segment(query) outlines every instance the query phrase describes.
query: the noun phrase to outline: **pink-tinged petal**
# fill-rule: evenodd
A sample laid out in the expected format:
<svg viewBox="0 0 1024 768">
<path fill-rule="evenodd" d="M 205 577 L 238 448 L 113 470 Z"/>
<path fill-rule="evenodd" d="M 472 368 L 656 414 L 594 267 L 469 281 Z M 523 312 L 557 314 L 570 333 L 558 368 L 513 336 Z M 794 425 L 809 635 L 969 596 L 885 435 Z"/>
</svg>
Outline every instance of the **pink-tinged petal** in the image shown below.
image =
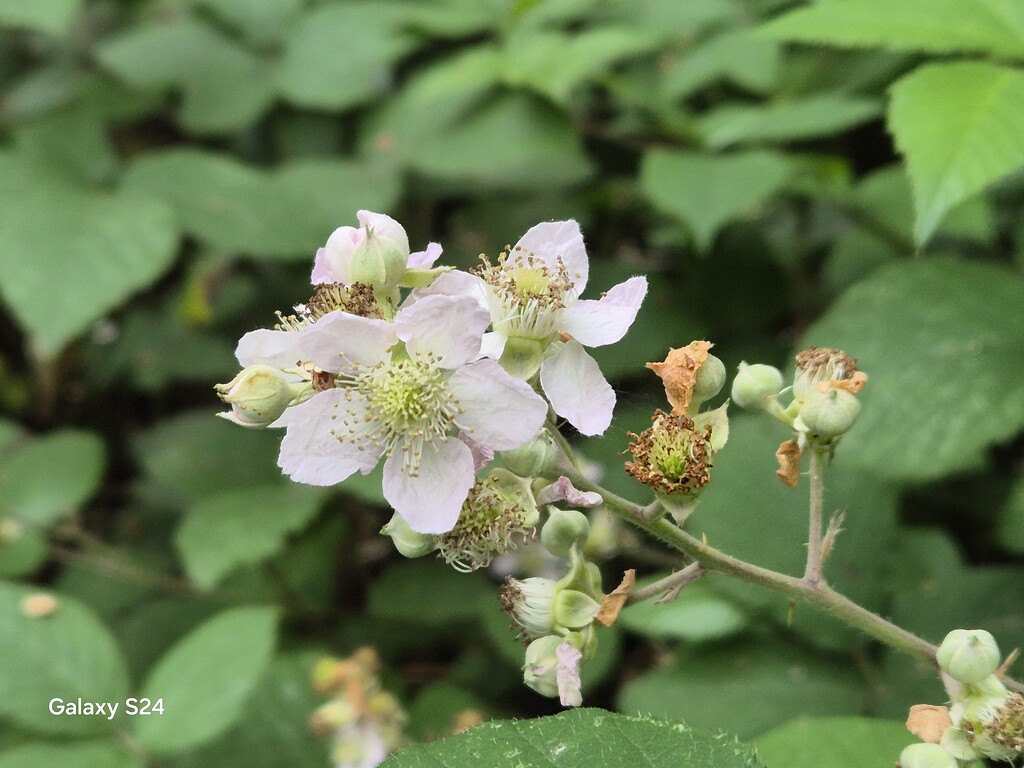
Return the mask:
<svg viewBox="0 0 1024 768">
<path fill-rule="evenodd" d="M 314 265 L 311 275 L 311 284 L 316 285 L 328 283 L 331 284 L 338 282 L 327 260 L 327 252 L 325 248 L 319 248 L 315 256 Z"/>
<path fill-rule="evenodd" d="M 558 258 L 561 259 L 575 285 L 575 295 L 581 294 L 587 283 L 589 272 L 589 263 L 579 225 L 573 220 L 557 222 L 546 222 L 538 224 L 527 231 L 512 250 L 511 258 L 515 260 L 521 251 L 526 251 L 541 259 L 550 267 L 554 267 Z"/>
<path fill-rule="evenodd" d="M 376 236 L 392 240 L 401 250 L 405 254 L 409 254 L 410 248 L 406 231 L 398 222 L 389 216 L 361 209 L 357 214 L 357 218 L 362 226 L 371 229 Z"/>
<path fill-rule="evenodd" d="M 474 465 L 474 470 L 478 471 L 484 467 L 492 461 L 495 453 L 493 449 L 485 445 L 478 443 L 474 440 L 465 432 L 460 432 L 457 438 L 469 447 L 472 454 Z M 274 423 L 269 426 L 274 426 Z"/>
<path fill-rule="evenodd" d="M 413 290 L 403 303 L 403 308 L 411 306 L 427 296 L 438 295 L 457 297 L 467 297 L 472 299 L 482 308 L 486 310 L 485 287 L 483 281 L 475 275 L 457 270 L 443 273 L 433 280 L 429 286 Z"/>
<path fill-rule="evenodd" d="M 397 340 L 394 326 L 386 321 L 362 317 L 336 310 L 323 316 L 310 326 L 298 332 L 300 349 L 304 359 L 311 361 L 324 371 L 352 373 L 361 366 L 371 366 L 389 358 L 388 350 Z"/>
<path fill-rule="evenodd" d="M 585 346 L 594 347 L 615 343 L 623 337 L 633 323 L 647 292 L 647 281 L 645 277 L 633 277 L 609 290 L 601 299 L 577 301 L 565 310 L 560 329 L 570 335 Z"/>
<path fill-rule="evenodd" d="M 558 480 L 542 489 L 537 493 L 536 498 L 538 505 L 554 504 L 563 501 L 574 507 L 586 508 L 599 506 L 602 502 L 602 496 L 595 492 L 584 492 L 576 489 L 567 477 L 561 476 Z"/>
<path fill-rule="evenodd" d="M 329 486 L 342 482 L 357 471 L 367 474 L 378 463 L 381 451 L 371 440 L 371 436 L 379 429 L 379 425 L 366 421 L 367 403 L 357 393 L 343 389 L 328 389 L 316 395 L 308 401 L 291 409 L 286 435 L 282 441 L 278 464 L 286 475 L 296 482 L 320 486 Z"/>
<path fill-rule="evenodd" d="M 256 364 L 263 364 L 281 368 L 293 368 L 303 357 L 299 344 L 299 333 L 294 331 L 284 331 L 265 329 L 259 329 L 247 333 L 240 339 L 235 352 L 236 357 L 241 365 L 245 367 Z"/>
<path fill-rule="evenodd" d="M 394 326 L 398 337 L 404 342 L 411 357 L 415 359 L 433 358 L 440 367 L 452 369 L 463 365 L 479 355 L 481 339 L 490 321 L 490 315 L 470 298 L 439 295 L 430 295 L 420 299 L 410 306 L 406 304 L 397 314 Z"/>
<path fill-rule="evenodd" d="M 408 267 L 411 269 L 427 269 L 433 266 L 437 259 L 441 256 L 443 249 L 439 243 L 430 242 L 424 251 L 411 253 L 408 260 Z"/>
<path fill-rule="evenodd" d="M 566 419 L 583 434 L 590 436 L 602 434 L 610 425 L 616 399 L 614 392 L 602 374 L 596 362 L 577 341 L 569 341 L 552 357 L 545 360 L 541 367 L 540 378 L 542 387 L 555 412 Z"/>
<path fill-rule="evenodd" d="M 456 401 L 459 411 L 454 422 L 475 441 L 497 450 L 510 450 L 523 445 L 534 438 L 543 425 L 547 412 L 547 404 L 527 383 L 511 376 L 493 359 L 482 359 L 456 370 L 447 384 Z"/>
<path fill-rule="evenodd" d="M 556 669 L 556 680 L 560 701 L 563 706 L 577 707 L 582 704 L 581 683 L 579 667 L 582 656 L 582 652 L 568 643 L 561 643 L 556 649 L 557 664 Z"/>
<path fill-rule="evenodd" d="M 424 444 L 416 476 L 411 476 L 401 469 L 404 461 L 402 452 L 397 446 L 385 463 L 383 475 L 383 495 L 396 512 L 402 516 L 414 531 L 438 535 L 449 531 L 456 525 L 462 505 L 476 481 L 472 453 L 466 444 L 456 439 Z"/>
<path fill-rule="evenodd" d="M 346 284 L 350 283 L 350 261 L 355 250 L 365 239 L 365 232 L 354 227 L 344 226 L 335 230 L 328 239 L 326 245 L 317 253 L 312 278 L 315 285 L 321 282 L 336 282 Z M 331 279 L 316 279 L 328 277 Z"/>
</svg>

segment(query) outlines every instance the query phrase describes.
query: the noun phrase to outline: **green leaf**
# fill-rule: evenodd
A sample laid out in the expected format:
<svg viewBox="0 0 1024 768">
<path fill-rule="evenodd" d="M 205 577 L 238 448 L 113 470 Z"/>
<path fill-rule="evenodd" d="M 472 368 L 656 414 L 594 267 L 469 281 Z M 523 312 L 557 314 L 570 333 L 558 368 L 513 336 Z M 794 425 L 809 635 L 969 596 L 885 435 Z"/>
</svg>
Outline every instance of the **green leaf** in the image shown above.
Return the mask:
<svg viewBox="0 0 1024 768">
<path fill-rule="evenodd" d="M 728 103 L 706 114 L 699 123 L 711 148 L 723 148 L 737 143 L 795 141 L 827 136 L 844 131 L 881 115 L 881 105 L 877 100 L 836 94 L 822 94 L 793 101 L 754 106 L 742 106 Z"/>
<path fill-rule="evenodd" d="M 399 191 L 397 178 L 393 174 L 343 160 L 307 159 L 286 163 L 271 171 L 257 170 L 226 156 L 195 149 L 177 149 L 148 155 L 131 165 L 125 179 L 125 189 L 162 199 L 174 209 L 183 228 L 213 247 L 257 257 L 310 259 L 336 227 L 354 222 L 357 209 L 380 210 L 392 207 Z"/>
<path fill-rule="evenodd" d="M 1020 375 L 1020 362 L 1024 357 L 1024 277 L 996 266 L 938 257 L 928 261 L 900 262 L 876 271 L 845 293 L 801 340 L 800 348 L 816 345 L 842 348 L 858 360 L 858 367 L 869 375 L 869 383 L 860 396 L 863 404 L 860 419 L 837 450 L 838 463 L 854 465 L 888 479 L 919 482 L 982 465 L 988 446 L 1011 438 L 1024 428 L 1024 380 Z"/>
<path fill-rule="evenodd" d="M 798 9 L 764 26 L 763 32 L 778 39 L 856 47 L 866 46 L 936 53 L 978 52 L 1024 59 L 1024 7 L 1016 0 L 901 0 L 895 3 L 884 0 L 845 0 L 841 2 L 824 3 Z"/>
<path fill-rule="evenodd" d="M 301 107 L 338 110 L 349 108 L 385 92 L 389 85 L 394 64 L 415 46 L 414 39 L 403 33 L 401 25 L 410 15 L 409 7 L 403 4 L 375 1 L 326 5 L 305 14 L 288 34 L 277 80 L 283 96 Z"/>
<path fill-rule="evenodd" d="M 67 33 L 72 22 L 80 13 L 84 5 L 84 0 L 14 0 L 0 0 L 0 28 L 5 26 L 26 28 L 40 31 L 55 36 L 62 36 Z"/>
<path fill-rule="evenodd" d="M 905 156 L 914 191 L 916 212 L 915 239 L 920 246 L 929 239 L 943 217 L 953 206 L 1024 165 L 1024 71 L 979 62 L 925 65 L 899 80 L 893 87 L 888 124 L 899 149 Z"/>
<path fill-rule="evenodd" d="M 44 170 L 10 155 L 0 155 L 0 243 L 0 292 L 19 321 L 44 354 L 53 355 L 97 319 L 138 290 L 150 284 L 170 266 L 175 255 L 176 235 L 172 213 L 163 203 L 141 194 L 105 194 L 44 175 Z"/>
<path fill-rule="evenodd" d="M 243 34 L 250 40 L 259 44 L 265 44 L 278 42 L 303 6 L 305 0 L 200 0 L 201 4 L 209 9 L 226 23 Z"/>
<path fill-rule="evenodd" d="M 759 756 L 768 768 L 876 768 L 893 763 L 904 747 L 917 740 L 901 722 L 854 717 L 835 718 L 813 717 L 794 720 L 755 739 Z"/>
<path fill-rule="evenodd" d="M 640 177 L 642 189 L 655 206 L 676 217 L 689 226 L 700 249 L 707 251 L 712 244 L 716 233 L 725 223 L 745 215 L 781 188 L 790 174 L 789 162 L 782 155 L 759 151 L 754 151 L 718 156 L 704 155 L 691 152 L 655 149 L 644 155 Z"/>
<path fill-rule="evenodd" d="M 771 90 L 777 78 L 780 60 L 780 47 L 778 43 L 753 34 L 746 30 L 731 30 L 702 42 L 681 56 L 665 70 L 658 84 L 661 92 L 665 98 L 673 101 L 687 97 L 722 77 L 756 93 L 765 93 Z"/>
<path fill-rule="evenodd" d="M 277 485 L 227 491 L 207 498 L 191 509 L 176 532 L 175 544 L 184 561 L 189 578 L 201 588 L 207 589 L 217 584 L 225 575 L 236 567 L 260 562 L 281 550 L 289 535 L 304 528 L 318 512 L 324 495 L 323 490 L 297 485 Z"/>
<path fill-rule="evenodd" d="M 4 673 L 0 677 L 0 715 L 30 729 L 46 733 L 77 735 L 91 734 L 109 729 L 115 724 L 103 717 L 55 716 L 48 711 L 48 704 L 55 696 L 71 702 L 79 698 L 93 702 L 122 702 L 127 687 L 127 677 L 123 661 L 115 641 L 105 626 L 87 609 L 76 601 L 58 594 L 53 595 L 57 602 L 56 610 L 48 616 L 32 617 L 25 615 L 21 606 L 23 600 L 40 592 L 38 588 L 0 582 L 0 656 L 4 661 Z"/>
<path fill-rule="evenodd" d="M 482 713 L 487 709 L 483 702 L 472 693 L 447 681 L 442 680 L 428 684 L 419 691 L 409 708 L 409 728 L 417 741 L 430 741 L 452 731 L 455 716 L 467 710 L 473 710 Z"/>
<path fill-rule="evenodd" d="M 211 739 L 236 722 L 270 660 L 276 640 L 276 611 L 264 608 L 238 608 L 222 612 L 206 622 L 173 647 L 157 664 L 142 688 L 142 696 L 163 700 L 164 714 L 136 718 L 133 723 L 135 737 L 145 749 L 160 754 L 178 752 Z"/>
<path fill-rule="evenodd" d="M 222 34 L 200 21 L 183 16 L 168 22 L 134 27 L 101 45 L 96 52 L 99 61 L 122 80 L 138 89 L 181 89 L 183 98 L 178 117 L 184 128 L 199 133 L 219 133 L 235 131 L 251 124 L 269 107 L 274 95 L 272 78 L 266 64 Z"/>
<path fill-rule="evenodd" d="M 381 768 L 454 768 L 458 766 L 485 765 L 489 768 L 567 768 L 586 765 L 600 765 L 606 768 L 736 768 L 758 768 L 759 763 L 753 751 L 730 737 L 650 717 L 631 717 L 588 708 L 532 720 L 492 721 L 470 731 L 426 745 L 407 747 L 383 763 Z"/>
<path fill-rule="evenodd" d="M 16 747 L 0 754 L 0 768 L 53 768 L 58 765 L 62 768 L 142 768 L 143 763 L 139 757 L 128 753 L 122 746 L 113 741 L 92 741 L 67 744 L 28 744 Z"/>
<path fill-rule="evenodd" d="M 505 44 L 503 80 L 509 85 L 515 87 L 526 86 L 534 89 L 557 102 L 566 102 L 574 88 L 609 69 L 614 63 L 654 49 L 660 42 L 656 36 L 625 27 L 607 26 L 570 34 L 548 30 L 531 30 L 510 37 Z"/>
<path fill-rule="evenodd" d="M 39 526 L 48 525 L 73 512 L 94 494 L 102 477 L 104 464 L 104 445 L 99 437 L 91 433 L 66 430 L 47 435 L 31 441 L 0 458 L 0 514 L 7 513 L 24 522 Z"/>
<path fill-rule="evenodd" d="M 438 560 L 424 559 L 400 563 L 390 568 L 370 584 L 367 596 L 367 613 L 374 618 L 396 620 L 433 627 L 445 628 L 477 621 L 483 606 L 497 603 L 497 587 L 481 573 L 462 574 Z"/>
<path fill-rule="evenodd" d="M 1014 485 L 1008 497 L 999 511 L 999 521 L 997 531 L 997 538 L 1000 544 L 1009 550 L 1018 553 L 1024 553 L 1024 480 L 1019 480 Z"/>
<path fill-rule="evenodd" d="M 668 604 L 658 604 L 652 599 L 626 608 L 619 616 L 618 623 L 627 629 L 647 637 L 662 639 L 675 639 L 696 642 L 716 640 L 732 636 L 743 631 L 749 622 L 746 614 L 732 602 L 715 593 L 702 584 L 690 584 Z M 644 586 L 668 574 L 659 574 L 639 581 L 637 586 Z"/>
<path fill-rule="evenodd" d="M 808 650 L 779 642 L 756 640 L 740 646 L 734 644 L 692 649 L 678 648 L 673 654 L 673 666 L 655 668 L 626 684 L 620 691 L 617 708 L 624 712 L 645 712 L 656 716 L 682 720 L 695 726 L 725 728 L 745 739 L 781 724 L 798 715 L 810 712 L 829 715 L 854 714 L 862 709 L 863 685 L 850 668 L 812 654 Z"/>
</svg>

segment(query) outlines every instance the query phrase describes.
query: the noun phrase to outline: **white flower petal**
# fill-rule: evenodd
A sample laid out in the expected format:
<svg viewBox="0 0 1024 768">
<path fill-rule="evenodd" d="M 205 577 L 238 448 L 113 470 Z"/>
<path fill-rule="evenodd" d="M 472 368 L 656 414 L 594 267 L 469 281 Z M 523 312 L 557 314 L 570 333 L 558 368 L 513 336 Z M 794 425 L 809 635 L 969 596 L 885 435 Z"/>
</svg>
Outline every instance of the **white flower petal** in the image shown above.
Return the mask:
<svg viewBox="0 0 1024 768">
<path fill-rule="evenodd" d="M 496 360 L 500 359 L 507 341 L 507 337 L 501 334 L 494 332 L 486 332 L 482 338 L 480 352 L 481 357 L 491 358 Z"/>
<path fill-rule="evenodd" d="M 297 482 L 320 486 L 330 486 L 341 482 L 357 471 L 367 474 L 379 462 L 380 450 L 368 437 L 380 427 L 372 422 L 365 421 L 367 403 L 349 390 L 329 389 L 317 394 L 308 401 L 290 409 L 286 435 L 282 441 L 278 462 L 283 472 Z"/>
<path fill-rule="evenodd" d="M 244 367 L 256 364 L 264 364 L 284 369 L 294 367 L 302 358 L 299 342 L 299 332 L 262 329 L 249 332 L 242 336 L 236 348 L 235 354 L 240 364 Z"/>
<path fill-rule="evenodd" d="M 318 252 L 313 274 L 314 285 L 320 282 L 337 282 L 345 284 L 350 283 L 350 275 L 349 271 L 351 259 L 356 247 L 365 240 L 365 232 L 354 227 L 344 226 L 333 231 L 324 247 Z M 334 278 L 329 280 L 319 279 L 328 275 Z"/>
<path fill-rule="evenodd" d="M 491 462 L 494 457 L 494 450 L 487 446 L 476 442 L 466 432 L 460 432 L 457 438 L 470 448 L 472 454 L 474 465 L 474 470 L 478 471 Z"/>
<path fill-rule="evenodd" d="M 472 453 L 466 444 L 456 439 L 424 445 L 417 475 L 411 476 L 402 470 L 403 454 L 397 447 L 385 463 L 383 475 L 383 495 L 396 512 L 402 516 L 413 530 L 423 533 L 441 534 L 449 531 L 456 525 L 462 505 L 476 481 Z"/>
<path fill-rule="evenodd" d="M 647 292 L 647 281 L 645 277 L 633 277 L 609 290 L 600 300 L 587 300 L 577 301 L 566 309 L 563 316 L 560 330 L 569 334 L 585 346 L 594 347 L 615 343 L 624 336 L 634 321 Z"/>
<path fill-rule="evenodd" d="M 600 494 L 593 492 L 584 492 L 576 489 L 567 477 L 561 476 L 553 483 L 540 490 L 535 497 L 538 505 L 554 504 L 565 500 L 570 506 L 586 508 L 599 506 L 603 500 Z"/>
<path fill-rule="evenodd" d="M 469 297 L 478 303 L 480 307 L 486 310 L 485 287 L 483 281 L 475 275 L 457 270 L 441 273 L 429 286 L 413 290 L 402 304 L 403 308 L 409 307 L 427 296 L 436 295 Z"/>
<path fill-rule="evenodd" d="M 411 253 L 408 260 L 408 267 L 411 269 L 427 269 L 433 266 L 433 265 L 443 252 L 443 247 L 438 243 L 432 242 L 427 245 L 426 250 L 418 252 Z"/>
<path fill-rule="evenodd" d="M 523 445 L 534 438 L 543 425 L 547 412 L 547 404 L 527 383 L 511 376 L 494 360 L 482 359 L 458 369 L 448 382 L 449 390 L 456 398 L 460 412 L 454 422 L 476 442 L 497 450 L 509 450 Z"/>
<path fill-rule="evenodd" d="M 582 703 L 581 683 L 579 667 L 582 656 L 582 652 L 568 643 L 563 642 L 557 646 L 555 653 L 557 657 L 556 678 L 560 701 L 563 706 L 579 707 Z"/>
<path fill-rule="evenodd" d="M 584 435 L 592 436 L 602 434 L 610 424 L 616 399 L 614 392 L 602 374 L 596 362 L 577 341 L 569 341 L 552 357 L 545 360 L 541 367 L 540 378 L 542 387 L 555 412 L 565 418 Z"/>
<path fill-rule="evenodd" d="M 299 338 L 299 347 L 305 360 L 311 361 L 325 371 L 350 373 L 360 366 L 370 366 L 388 358 L 388 349 L 396 342 L 395 327 L 383 320 L 362 317 L 337 310 L 325 315 L 310 326 L 296 333 Z"/>
<path fill-rule="evenodd" d="M 410 248 L 408 239 L 405 229 L 395 220 L 389 216 L 361 209 L 357 214 L 357 218 L 361 225 L 372 230 L 377 237 L 390 239 L 400 248 L 402 253 L 409 254 Z"/>
<path fill-rule="evenodd" d="M 431 295 L 419 299 L 412 306 L 404 305 L 398 313 L 394 324 L 398 338 L 404 341 L 411 357 L 418 360 L 433 355 L 440 367 L 452 369 L 462 365 L 478 357 L 482 336 L 490 322 L 490 315 L 470 298 L 439 295 Z"/>
<path fill-rule="evenodd" d="M 559 256 L 575 285 L 575 295 L 581 294 L 587 283 L 589 272 L 589 263 L 579 225 L 574 219 L 560 222 L 546 222 L 538 224 L 527 231 L 512 250 L 511 257 L 514 261 L 520 248 L 542 259 L 549 267 L 554 267 Z"/>
</svg>

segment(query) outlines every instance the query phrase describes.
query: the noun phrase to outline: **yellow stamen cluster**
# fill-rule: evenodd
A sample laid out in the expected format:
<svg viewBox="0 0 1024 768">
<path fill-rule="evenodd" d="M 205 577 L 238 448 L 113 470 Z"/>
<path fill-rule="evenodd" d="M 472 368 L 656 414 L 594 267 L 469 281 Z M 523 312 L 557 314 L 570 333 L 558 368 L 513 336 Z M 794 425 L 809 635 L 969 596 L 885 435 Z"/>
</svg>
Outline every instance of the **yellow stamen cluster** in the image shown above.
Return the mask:
<svg viewBox="0 0 1024 768">
<path fill-rule="evenodd" d="M 562 260 L 558 257 L 554 269 L 532 253 L 517 249 L 513 254 L 505 250 L 493 265 L 485 256 L 481 256 L 481 264 L 473 270 L 489 287 L 497 306 L 492 307 L 492 314 L 499 318 L 494 323 L 495 330 L 503 335 L 537 339 L 547 339 L 556 333 L 560 310 L 564 309 L 566 296 L 572 290 L 574 283 Z"/>
<path fill-rule="evenodd" d="M 307 303 L 295 306 L 295 314 L 286 316 L 280 311 L 275 312 L 279 322 L 274 326 L 278 330 L 300 330 L 332 311 L 341 310 L 350 314 L 376 319 L 384 319 L 384 313 L 374 293 L 371 285 L 360 283 L 345 285 L 334 283 L 323 283 L 315 286 L 314 293 Z"/>
<path fill-rule="evenodd" d="M 439 556 L 458 571 L 469 572 L 490 564 L 494 557 L 516 548 L 518 541 L 527 541 L 535 539 L 536 529 L 527 517 L 536 517 L 536 505 L 526 488 L 511 490 L 499 489 L 497 483 L 486 477 L 473 487 L 463 505 L 458 522 L 451 531 L 437 538 Z"/>
</svg>

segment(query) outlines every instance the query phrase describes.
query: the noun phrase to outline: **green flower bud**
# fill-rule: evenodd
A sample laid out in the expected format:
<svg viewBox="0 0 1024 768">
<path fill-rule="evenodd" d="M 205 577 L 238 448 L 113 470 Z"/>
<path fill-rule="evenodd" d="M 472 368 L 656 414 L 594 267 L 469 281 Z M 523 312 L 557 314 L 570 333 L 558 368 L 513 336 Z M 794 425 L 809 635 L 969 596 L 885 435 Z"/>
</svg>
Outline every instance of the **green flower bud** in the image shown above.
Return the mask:
<svg viewBox="0 0 1024 768">
<path fill-rule="evenodd" d="M 751 365 L 741 362 L 736 376 L 733 381 L 731 393 L 731 400 L 741 408 L 752 410 L 763 410 L 769 407 L 770 400 L 779 394 L 784 386 L 782 373 L 773 366 L 762 364 L 755 364 Z"/>
<path fill-rule="evenodd" d="M 432 552 L 439 547 L 435 536 L 414 531 L 402 517 L 395 513 L 387 524 L 381 529 L 380 534 L 391 537 L 395 547 L 399 553 L 408 558 L 416 558 L 424 556 Z"/>
<path fill-rule="evenodd" d="M 691 409 L 695 411 L 695 406 L 716 396 L 723 388 L 727 377 L 727 373 L 724 365 L 721 360 L 709 353 L 698 369 L 692 392 Z"/>
<path fill-rule="evenodd" d="M 499 362 L 506 372 L 515 377 L 525 381 L 531 379 L 539 370 L 544 360 L 544 354 L 548 345 L 546 340 L 541 340 L 523 337 L 512 336 L 507 339 L 502 353 Z"/>
<path fill-rule="evenodd" d="M 588 518 L 582 513 L 576 510 L 564 510 L 552 508 L 549 516 L 541 531 L 541 540 L 544 546 L 551 554 L 561 557 L 568 557 L 571 548 L 575 545 L 584 546 L 590 532 L 590 524 Z"/>
<path fill-rule="evenodd" d="M 942 670 L 959 682 L 970 684 L 982 681 L 998 669 L 1000 662 L 1000 653 L 994 637 L 985 630 L 974 630 L 956 629 L 947 634 L 937 653 L 937 660 Z"/>
<path fill-rule="evenodd" d="M 958 768 L 957 760 L 938 744 L 916 743 L 908 746 L 902 751 L 899 761 L 902 768 Z"/>
<path fill-rule="evenodd" d="M 236 377 L 226 384 L 218 384 L 215 388 L 221 400 L 232 405 L 232 411 L 217 414 L 242 426 L 253 428 L 266 427 L 280 417 L 296 396 L 297 387 L 289 382 L 287 375 L 281 370 L 265 365 L 253 365 L 242 370 Z"/>
<path fill-rule="evenodd" d="M 349 268 L 351 282 L 373 285 L 375 292 L 385 293 L 398 287 L 406 272 L 409 253 L 404 251 L 402 246 L 390 238 L 377 235 L 372 227 L 367 226 L 366 231 L 366 239 L 353 252 Z"/>
<path fill-rule="evenodd" d="M 800 407 L 799 420 L 806 429 L 809 434 L 828 439 L 832 439 L 842 436 L 852 427 L 860 412 L 861 406 L 857 396 L 843 389 L 833 388 L 825 392 L 817 392 Z"/>
<path fill-rule="evenodd" d="M 556 648 L 565 641 L 562 637 L 549 635 L 532 641 L 527 648 L 525 654 L 524 679 L 525 684 L 541 695 L 547 697 L 553 697 L 558 696 L 558 690 L 556 673 L 558 662 L 556 654 Z"/>
<path fill-rule="evenodd" d="M 561 628 L 580 629 L 592 623 L 600 607 L 599 603 L 587 594 L 573 589 L 561 589 L 556 594 L 553 605 L 553 613 L 555 626 Z"/>
<path fill-rule="evenodd" d="M 557 449 L 551 436 L 545 431 L 541 431 L 533 440 L 518 448 L 501 452 L 502 461 L 507 469 L 523 478 L 529 478 L 536 477 L 552 467 L 557 456 Z"/>
</svg>

